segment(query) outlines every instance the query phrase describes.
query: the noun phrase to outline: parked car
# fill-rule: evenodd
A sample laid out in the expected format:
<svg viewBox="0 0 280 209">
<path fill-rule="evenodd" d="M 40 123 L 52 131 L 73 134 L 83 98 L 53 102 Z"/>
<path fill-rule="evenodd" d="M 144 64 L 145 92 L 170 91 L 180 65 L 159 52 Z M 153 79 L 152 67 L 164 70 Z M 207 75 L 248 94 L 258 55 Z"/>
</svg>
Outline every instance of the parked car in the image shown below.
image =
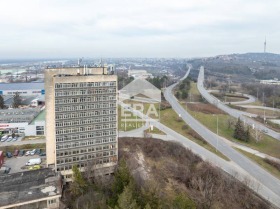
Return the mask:
<svg viewBox="0 0 280 209">
<path fill-rule="evenodd" d="M 36 151 L 36 149 L 32 149 L 34 150 L 30 151 L 30 155 L 34 155 Z"/>
<path fill-rule="evenodd" d="M 13 141 L 17 141 L 18 137 L 16 136 L 11 140 Z"/>
<path fill-rule="evenodd" d="M 263 134 L 264 133 L 268 133 L 268 130 L 266 129 L 262 129 Z"/>
<path fill-rule="evenodd" d="M 46 153 L 44 152 L 42 152 L 38 155 L 41 156 L 46 156 Z"/>
<path fill-rule="evenodd" d="M 6 157 L 10 158 L 13 157 L 12 153 L 10 152 L 6 152 Z"/>
<path fill-rule="evenodd" d="M 18 156 L 19 152 L 19 150 L 15 150 L 13 156 Z"/>
<path fill-rule="evenodd" d="M 11 136 L 10 135 L 6 141 L 7 142 L 8 142 L 12 141 L 13 137 Z"/>
<path fill-rule="evenodd" d="M 25 156 L 27 156 L 31 154 L 31 151 L 26 151 L 25 154 Z"/>
<path fill-rule="evenodd" d="M 8 174 L 10 172 L 11 168 L 9 167 L 2 166 L 0 169 L 0 175 L 3 174 Z"/>
<path fill-rule="evenodd" d="M 6 140 L 8 139 L 8 135 L 4 135 L 3 137 L 2 135 L 1 142 L 7 141 Z"/>
<path fill-rule="evenodd" d="M 30 165 L 29 170 L 37 170 L 41 168 L 41 166 L 39 165 L 33 165 L 35 166 L 31 166 Z"/>
<path fill-rule="evenodd" d="M 18 156 L 22 156 L 26 153 L 25 152 L 24 150 L 20 150 Z"/>
<path fill-rule="evenodd" d="M 36 149 L 35 153 L 36 155 L 40 155 L 41 153 L 41 149 Z"/>
</svg>

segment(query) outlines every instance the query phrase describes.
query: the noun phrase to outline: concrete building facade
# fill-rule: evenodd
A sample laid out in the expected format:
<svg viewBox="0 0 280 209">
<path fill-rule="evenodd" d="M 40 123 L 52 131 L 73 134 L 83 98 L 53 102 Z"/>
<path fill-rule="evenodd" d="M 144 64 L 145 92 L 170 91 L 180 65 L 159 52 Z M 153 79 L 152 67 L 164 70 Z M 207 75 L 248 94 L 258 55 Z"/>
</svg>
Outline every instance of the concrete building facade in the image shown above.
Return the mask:
<svg viewBox="0 0 280 209">
<path fill-rule="evenodd" d="M 117 142 L 117 76 L 107 74 L 107 67 L 99 67 L 97 68 L 72 68 L 46 69 L 45 74 L 46 128 L 46 137 L 47 165 L 54 168 L 64 176 L 64 181 L 71 181 L 72 173 L 72 166 L 77 165 L 82 172 L 91 165 L 95 175 L 99 173 L 106 174 L 112 173 L 117 163 L 118 151 Z"/>
</svg>

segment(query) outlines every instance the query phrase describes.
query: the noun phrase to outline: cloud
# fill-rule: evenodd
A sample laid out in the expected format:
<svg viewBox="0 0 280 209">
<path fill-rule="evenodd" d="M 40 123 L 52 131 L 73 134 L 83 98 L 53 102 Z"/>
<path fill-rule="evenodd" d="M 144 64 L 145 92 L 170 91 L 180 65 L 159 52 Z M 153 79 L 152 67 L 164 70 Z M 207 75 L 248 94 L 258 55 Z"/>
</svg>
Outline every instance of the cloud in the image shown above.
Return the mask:
<svg viewBox="0 0 280 209">
<path fill-rule="evenodd" d="M 280 26 L 277 22 L 280 16 L 280 0 L 269 0 L 269 3 L 261 0 L 230 0 L 226 1 L 220 0 L 190 0 L 186 1 L 176 0 L 169 1 L 163 0 L 117 0 L 83 0 L 79 1 L 69 0 L 30 0 L 26 1 L 18 0 L 0 1 L 0 25 L 1 29 L 0 38 L 0 56 L 4 58 L 27 57 L 106 56 L 121 57 L 137 56 L 146 57 L 182 57 L 205 56 L 228 53 L 254 51 L 260 51 L 265 35 L 268 41 L 267 49 L 272 52 L 280 53 L 279 46 L 280 42 L 279 37 Z"/>
</svg>

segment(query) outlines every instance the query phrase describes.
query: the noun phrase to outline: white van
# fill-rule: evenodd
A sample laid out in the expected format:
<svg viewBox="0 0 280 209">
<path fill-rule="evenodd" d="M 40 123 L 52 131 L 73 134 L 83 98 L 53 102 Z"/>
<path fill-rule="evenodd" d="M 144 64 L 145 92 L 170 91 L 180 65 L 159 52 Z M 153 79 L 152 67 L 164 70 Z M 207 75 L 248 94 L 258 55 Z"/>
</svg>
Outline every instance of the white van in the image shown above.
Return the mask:
<svg viewBox="0 0 280 209">
<path fill-rule="evenodd" d="M 41 164 L 41 158 L 34 158 L 36 159 L 31 159 L 25 164 L 28 166 L 32 165 L 36 165 Z"/>
</svg>

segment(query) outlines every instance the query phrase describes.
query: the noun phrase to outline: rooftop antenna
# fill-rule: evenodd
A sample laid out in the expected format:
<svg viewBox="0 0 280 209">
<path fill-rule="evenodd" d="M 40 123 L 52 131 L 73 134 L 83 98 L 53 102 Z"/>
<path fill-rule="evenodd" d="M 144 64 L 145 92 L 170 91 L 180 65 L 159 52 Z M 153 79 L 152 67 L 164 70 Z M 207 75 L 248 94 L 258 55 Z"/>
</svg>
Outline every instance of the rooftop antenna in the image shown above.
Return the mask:
<svg viewBox="0 0 280 209">
<path fill-rule="evenodd" d="M 265 36 L 264 49 L 264 53 L 266 53 L 266 38 Z"/>
<path fill-rule="evenodd" d="M 100 67 L 103 67 L 103 59 L 101 57 L 100 62 Z"/>
<path fill-rule="evenodd" d="M 82 58 L 78 58 L 78 66 L 80 66 L 80 65 L 83 60 L 83 56 Z"/>
</svg>

